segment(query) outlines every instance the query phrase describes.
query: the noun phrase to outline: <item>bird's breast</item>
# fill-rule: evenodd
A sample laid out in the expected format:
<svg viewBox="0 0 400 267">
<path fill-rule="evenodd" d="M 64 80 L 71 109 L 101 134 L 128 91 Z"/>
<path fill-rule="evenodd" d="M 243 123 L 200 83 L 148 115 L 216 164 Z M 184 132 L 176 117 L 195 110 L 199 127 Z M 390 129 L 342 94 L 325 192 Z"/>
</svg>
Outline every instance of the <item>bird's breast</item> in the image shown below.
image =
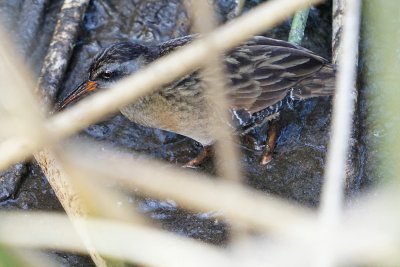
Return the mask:
<svg viewBox="0 0 400 267">
<path fill-rule="evenodd" d="M 156 93 L 154 94 L 143 98 L 121 109 L 121 113 L 129 119 L 129 120 L 147 127 L 156 128 L 172 132 L 189 137 L 205 145 L 211 144 L 214 141 L 210 134 L 210 127 L 211 119 L 204 104 L 204 100 L 194 98 L 179 94 L 174 97 L 170 95 L 167 97 L 161 93 Z"/>
</svg>

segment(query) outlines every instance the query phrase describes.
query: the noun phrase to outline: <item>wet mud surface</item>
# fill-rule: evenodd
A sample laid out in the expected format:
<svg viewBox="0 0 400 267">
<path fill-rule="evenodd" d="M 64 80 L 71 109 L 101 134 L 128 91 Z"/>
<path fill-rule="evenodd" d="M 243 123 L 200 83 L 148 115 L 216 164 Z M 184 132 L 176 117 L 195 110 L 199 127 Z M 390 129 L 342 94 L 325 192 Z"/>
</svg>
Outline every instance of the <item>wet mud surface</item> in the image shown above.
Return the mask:
<svg viewBox="0 0 400 267">
<path fill-rule="evenodd" d="M 331 119 L 331 97 L 325 97 L 296 103 L 293 108 L 282 113 L 280 123 L 282 128 L 272 162 L 267 166 L 259 165 L 261 153 L 266 137 L 267 125 L 255 131 L 241 141 L 242 161 L 245 177 L 245 183 L 268 194 L 274 195 L 312 207 L 317 207 L 320 194 Z M 165 1 L 123 0 L 95 1 L 90 2 L 66 77 L 57 99 L 62 99 L 82 81 L 86 78 L 91 58 L 102 48 L 114 42 L 125 40 L 162 41 L 190 33 L 190 17 L 185 11 L 184 5 L 179 0 Z M 187 138 L 159 130 L 146 128 L 130 122 L 120 114 L 116 114 L 95 125 L 88 127 L 81 135 L 109 143 L 129 151 L 143 153 L 178 165 L 186 162 L 198 154 L 201 148 L 196 142 Z M 199 214 L 193 214 L 180 210 L 172 200 L 157 201 L 144 197 L 135 197 L 135 201 L 143 213 L 160 223 L 162 227 L 182 235 L 217 244 L 225 244 L 229 239 L 229 228 L 226 223 L 214 218 L 215 211 Z M 33 162 L 25 165 L 7 175 L 0 174 L 0 208 L 6 209 L 63 210 L 37 164 Z M 350 196 L 358 192 L 362 186 L 370 183 L 371 179 L 365 170 L 365 165 L 370 133 L 364 123 L 366 106 L 365 98 L 362 94 L 357 105 L 358 119 L 352 155 L 349 160 L 351 177 L 347 188 Z M 61 1 L 36 1 L 32 8 L 43 8 L 43 18 L 37 27 L 36 44 L 18 46 L 23 55 L 31 55 L 25 59 L 33 68 L 33 73 L 38 74 L 49 42 Z M 329 3 L 311 10 L 303 45 L 326 58 L 330 58 L 331 18 L 331 8 Z M 3 15 L 1 20 L 7 25 L 16 40 L 29 36 L 12 16 Z M 0 14 L 17 14 L 23 16 L 23 5 L 26 1 L 5 1 L 0 4 Z M 219 8 L 220 21 L 225 21 L 232 17 L 235 1 L 222 0 L 215 3 Z M 288 21 L 264 35 L 286 40 L 291 22 Z M 211 159 L 198 170 L 213 174 L 216 173 Z M 67 266 L 87 266 L 72 257 Z M 245 11 L 256 5 L 258 1 L 248 1 Z M 55 257 L 64 257 L 54 253 Z"/>
</svg>

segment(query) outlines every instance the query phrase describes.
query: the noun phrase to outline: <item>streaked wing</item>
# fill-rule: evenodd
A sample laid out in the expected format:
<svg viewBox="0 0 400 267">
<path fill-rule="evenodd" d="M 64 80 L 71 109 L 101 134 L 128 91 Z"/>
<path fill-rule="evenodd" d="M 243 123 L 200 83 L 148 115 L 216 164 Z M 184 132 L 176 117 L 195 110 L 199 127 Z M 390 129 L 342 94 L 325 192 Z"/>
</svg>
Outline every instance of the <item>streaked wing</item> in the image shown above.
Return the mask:
<svg viewBox="0 0 400 267">
<path fill-rule="evenodd" d="M 302 47 L 283 41 L 260 36 L 256 36 L 246 42 L 226 53 L 224 59 L 228 77 L 231 83 L 230 86 L 229 97 L 232 99 L 233 109 L 240 110 L 245 110 L 251 113 L 257 112 L 273 105 L 285 98 L 291 88 L 296 87 L 302 80 L 311 80 L 307 83 L 315 85 L 313 77 L 319 76 L 316 74 L 322 67 L 330 65 L 325 59 Z M 192 35 L 178 38 L 161 43 L 159 47 L 162 56 L 192 41 L 198 35 Z M 324 88 L 315 93 L 309 91 L 305 96 L 313 96 L 324 95 Z M 187 78 L 184 78 L 172 84 L 184 82 Z M 302 95 L 302 90 L 299 86 L 297 94 Z M 192 77 L 198 79 L 197 72 L 194 72 Z M 169 88 L 174 88 L 174 86 L 168 86 L 166 90 Z M 331 94 L 331 91 L 325 94 Z"/>
<path fill-rule="evenodd" d="M 231 81 L 231 87 L 230 96 L 232 100 L 234 109 L 244 109 L 254 113 L 273 105 L 281 100 L 287 95 L 288 91 L 304 79 L 319 71 L 323 66 L 327 64 L 327 61 L 308 50 L 291 44 L 286 42 L 263 37 L 255 37 L 244 44 L 230 51 L 225 59 L 228 75 Z"/>
</svg>

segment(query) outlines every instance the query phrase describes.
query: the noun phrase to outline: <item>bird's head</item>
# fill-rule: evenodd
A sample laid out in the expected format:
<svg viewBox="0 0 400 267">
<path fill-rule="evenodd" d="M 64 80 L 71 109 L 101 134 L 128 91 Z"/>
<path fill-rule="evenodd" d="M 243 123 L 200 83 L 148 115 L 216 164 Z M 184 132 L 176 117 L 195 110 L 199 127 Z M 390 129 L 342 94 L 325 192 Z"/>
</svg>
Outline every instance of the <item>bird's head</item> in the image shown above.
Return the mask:
<svg viewBox="0 0 400 267">
<path fill-rule="evenodd" d="M 82 83 L 65 98 L 58 106 L 57 110 L 61 110 L 70 104 L 76 101 L 89 93 L 111 87 L 114 83 L 135 72 L 157 58 L 157 51 L 156 47 L 142 45 L 137 43 L 129 42 L 121 42 L 114 44 L 97 54 L 90 66 L 88 79 Z"/>
</svg>

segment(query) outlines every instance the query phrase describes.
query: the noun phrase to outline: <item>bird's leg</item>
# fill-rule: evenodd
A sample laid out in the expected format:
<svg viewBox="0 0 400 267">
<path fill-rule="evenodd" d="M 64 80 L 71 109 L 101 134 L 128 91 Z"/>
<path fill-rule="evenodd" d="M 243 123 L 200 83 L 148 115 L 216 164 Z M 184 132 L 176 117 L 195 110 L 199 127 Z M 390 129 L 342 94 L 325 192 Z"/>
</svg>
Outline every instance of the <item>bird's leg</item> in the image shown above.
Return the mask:
<svg viewBox="0 0 400 267">
<path fill-rule="evenodd" d="M 275 119 L 270 122 L 270 123 L 267 134 L 266 148 L 261 158 L 260 164 L 262 165 L 266 165 L 272 160 L 272 156 L 274 152 L 276 146 L 276 142 L 279 135 L 280 130 L 279 119 Z"/>
<path fill-rule="evenodd" d="M 182 166 L 184 168 L 195 168 L 199 166 L 209 157 L 213 154 L 213 147 L 210 145 L 206 146 L 204 146 L 201 152 L 194 158 Z"/>
</svg>

